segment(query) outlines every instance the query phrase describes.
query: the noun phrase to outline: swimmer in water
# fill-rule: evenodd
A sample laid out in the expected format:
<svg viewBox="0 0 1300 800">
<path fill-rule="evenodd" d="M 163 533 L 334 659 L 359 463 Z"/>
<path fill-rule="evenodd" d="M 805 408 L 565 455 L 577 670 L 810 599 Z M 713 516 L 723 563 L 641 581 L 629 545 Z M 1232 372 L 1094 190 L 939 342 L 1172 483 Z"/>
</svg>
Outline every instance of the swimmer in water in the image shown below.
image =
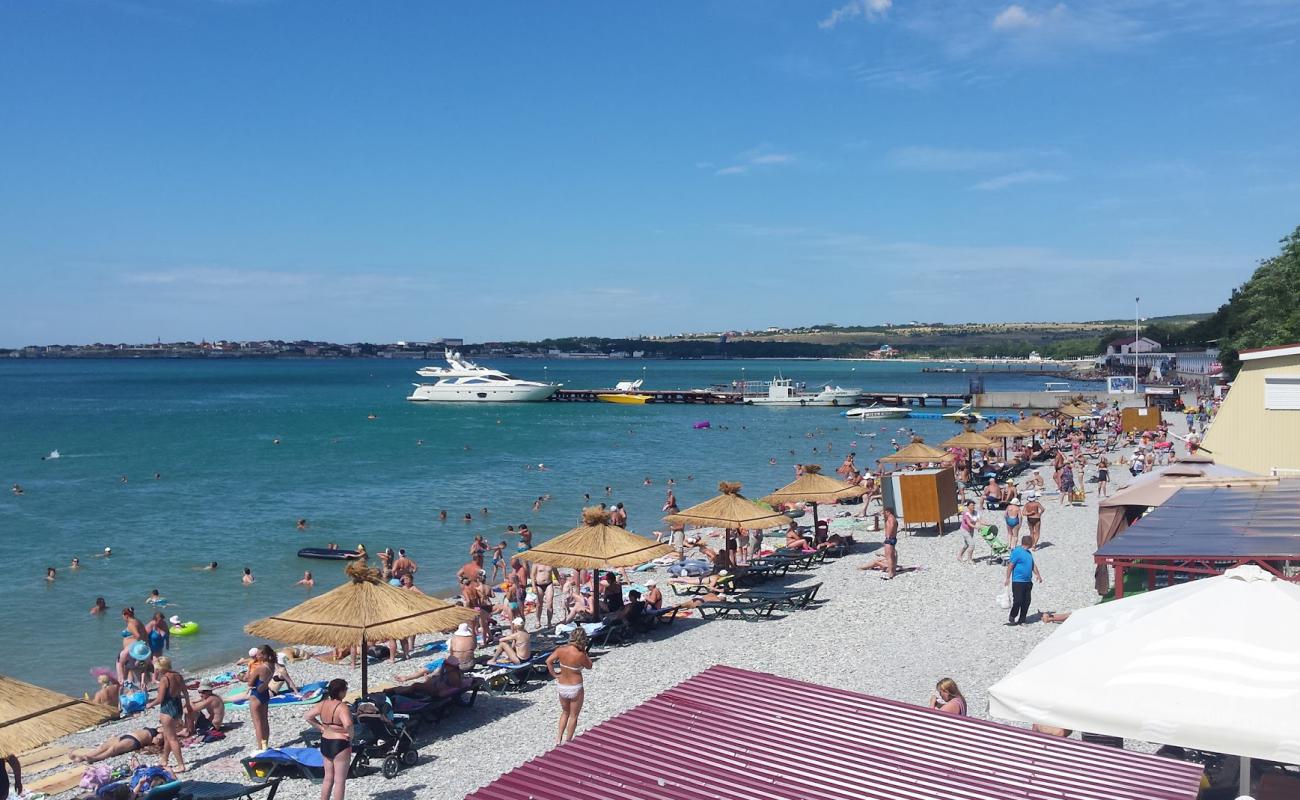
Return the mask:
<svg viewBox="0 0 1300 800">
<path fill-rule="evenodd" d="M 125 484 L 129 483 L 128 482 L 128 476 L 124 475 L 122 475 L 120 479 L 120 483 Z"/>
<path fill-rule="evenodd" d="M 309 588 L 314 587 L 314 580 L 311 571 L 305 571 L 302 579 L 301 579 L 295 584 Z"/>
<path fill-rule="evenodd" d="M 202 571 L 215 571 L 218 567 L 218 562 L 214 561 L 203 567 L 196 568 Z"/>
<path fill-rule="evenodd" d="M 146 600 L 146 604 L 157 605 L 166 605 L 166 599 L 161 596 L 158 589 L 153 589 Z"/>
<path fill-rule="evenodd" d="M 368 421 L 369 420 L 374 420 L 378 419 L 377 415 L 376 415 L 372 413 L 367 416 Z"/>
<path fill-rule="evenodd" d="M 489 509 L 486 507 L 482 507 L 481 511 L 482 515 L 484 515 L 485 516 L 489 514 Z"/>
<path fill-rule="evenodd" d="M 545 471 L 548 469 L 544 463 L 538 463 L 537 467 L 539 471 Z"/>
<path fill-rule="evenodd" d="M 16 483 L 12 485 L 12 490 L 13 495 L 17 496 L 21 496 L 24 494 L 24 490 L 22 486 Z"/>
<path fill-rule="evenodd" d="M 111 557 L 112 553 L 111 547 L 105 547 L 101 553 L 95 557 L 106 558 Z"/>
<path fill-rule="evenodd" d="M 250 568 L 246 566 L 243 571 L 242 581 L 243 585 L 250 585 L 254 583 L 255 579 Z"/>
<path fill-rule="evenodd" d="M 417 446 L 423 446 L 425 440 L 421 439 L 417 439 L 417 443 L 416 441 Z"/>
<path fill-rule="evenodd" d="M 101 597 L 97 597 L 94 604 L 88 612 L 92 615 L 99 615 L 103 613 L 107 610 L 107 606 L 105 598 Z"/>
<path fill-rule="evenodd" d="M 56 569 L 53 567 L 47 567 L 46 578 L 47 582 L 53 582 L 56 578 Z"/>
<path fill-rule="evenodd" d="M 80 562 L 78 557 L 73 557 L 69 569 L 76 570 L 80 568 Z"/>
<path fill-rule="evenodd" d="M 533 511 L 536 512 L 540 510 L 542 502 L 542 498 L 538 497 L 536 501 L 533 503 L 532 508 Z"/>
<path fill-rule="evenodd" d="M 439 511 L 439 521 L 444 522 L 448 519 L 448 512 L 444 509 Z"/>
<path fill-rule="evenodd" d="M 161 478 L 161 474 L 157 472 L 156 472 L 154 476 L 155 481 L 156 480 L 160 480 Z"/>
<path fill-rule="evenodd" d="M 769 458 L 769 462 L 768 463 L 773 466 L 777 465 L 777 461 L 775 457 L 771 457 L 773 458 Z"/>
<path fill-rule="evenodd" d="M 308 527 L 308 520 L 304 518 L 301 518 L 297 520 L 296 526 L 298 530 L 306 530 Z"/>
<path fill-rule="evenodd" d="M 278 437 L 273 439 L 272 444 L 275 445 L 279 445 L 281 442 L 279 438 Z"/>
<path fill-rule="evenodd" d="M 472 521 L 472 515 L 468 512 L 464 514 L 463 519 L 464 522 L 468 523 Z"/>
</svg>

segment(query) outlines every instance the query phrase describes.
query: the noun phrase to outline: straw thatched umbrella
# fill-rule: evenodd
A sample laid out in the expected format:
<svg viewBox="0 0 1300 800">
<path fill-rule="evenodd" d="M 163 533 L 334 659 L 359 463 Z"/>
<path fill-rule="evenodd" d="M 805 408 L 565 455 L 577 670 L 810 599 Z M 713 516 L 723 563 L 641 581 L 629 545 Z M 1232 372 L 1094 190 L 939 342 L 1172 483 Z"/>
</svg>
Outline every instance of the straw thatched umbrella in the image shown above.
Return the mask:
<svg viewBox="0 0 1300 800">
<path fill-rule="evenodd" d="M 893 454 L 882 457 L 877 461 L 881 463 L 900 464 L 926 463 L 933 462 L 950 461 L 954 458 L 951 453 L 931 447 L 918 438 L 914 438 L 914 441 Z"/>
<path fill-rule="evenodd" d="M 529 549 L 520 555 L 528 561 L 555 567 L 593 570 L 592 590 L 594 604 L 600 568 L 633 567 L 673 552 L 672 544 L 658 542 L 609 523 L 610 514 L 602 508 L 591 507 L 584 509 L 582 525 Z"/>
<path fill-rule="evenodd" d="M 1024 430 L 1032 432 L 1047 432 L 1053 430 L 1055 427 L 1051 422 L 1039 415 L 1032 415 L 1022 420 L 1018 421 L 1016 425 Z"/>
<path fill-rule="evenodd" d="M 112 709 L 77 699 L 5 676 L 0 676 L 0 756 L 16 755 L 49 742 L 59 737 L 108 720 L 112 715 Z"/>
<path fill-rule="evenodd" d="M 821 466 L 814 464 L 803 465 L 803 474 L 793 482 L 763 498 L 763 501 L 773 505 L 800 501 L 812 504 L 815 530 L 818 522 L 818 503 L 835 503 L 841 499 L 860 497 L 867 492 L 864 487 L 831 478 L 821 474 Z"/>
<path fill-rule="evenodd" d="M 942 443 L 942 447 L 959 448 L 966 451 L 968 465 L 970 461 L 970 454 L 973 449 L 986 449 L 995 445 L 995 441 L 966 427 L 962 433 L 952 437 Z"/>
<path fill-rule="evenodd" d="M 361 562 L 350 563 L 345 570 L 350 582 L 281 613 L 248 624 L 244 630 L 253 636 L 294 644 L 300 643 L 336 647 L 360 646 L 362 697 L 368 690 L 368 672 L 365 651 L 367 642 L 394 640 L 448 630 L 477 618 L 477 612 L 422 593 L 397 588 L 384 582 L 379 571 Z"/>
<path fill-rule="evenodd" d="M 1004 459 L 1008 458 L 1009 440 L 1016 438 L 1022 438 L 1029 435 L 1028 431 L 1011 422 L 1003 420 L 980 432 L 984 437 L 1004 439 Z"/>
<path fill-rule="evenodd" d="M 685 525 L 723 527 L 727 543 L 731 542 L 731 531 L 745 529 L 765 529 L 779 527 L 789 524 L 790 517 L 759 505 L 743 497 L 740 493 L 743 484 L 723 481 L 718 484 L 719 496 L 695 505 L 677 513 L 663 518 L 667 522 Z"/>
</svg>

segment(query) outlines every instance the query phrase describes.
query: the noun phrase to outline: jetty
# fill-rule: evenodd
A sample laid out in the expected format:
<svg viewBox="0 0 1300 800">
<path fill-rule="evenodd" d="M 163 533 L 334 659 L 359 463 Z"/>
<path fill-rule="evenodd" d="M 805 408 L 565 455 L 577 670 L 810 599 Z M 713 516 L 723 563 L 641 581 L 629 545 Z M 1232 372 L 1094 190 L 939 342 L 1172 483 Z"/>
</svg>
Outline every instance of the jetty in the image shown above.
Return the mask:
<svg viewBox="0 0 1300 800">
<path fill-rule="evenodd" d="M 951 404 L 959 407 L 971 403 L 972 395 L 968 393 L 948 393 L 892 391 L 864 392 L 857 405 L 903 405 L 919 407 L 934 406 L 947 407 Z M 646 404 L 684 404 L 731 405 L 744 404 L 744 396 L 739 392 L 709 389 L 657 390 L 638 389 L 635 394 L 647 396 Z M 612 393 L 612 389 L 570 389 L 560 388 L 549 398 L 549 402 L 598 402 L 598 395 Z"/>
</svg>

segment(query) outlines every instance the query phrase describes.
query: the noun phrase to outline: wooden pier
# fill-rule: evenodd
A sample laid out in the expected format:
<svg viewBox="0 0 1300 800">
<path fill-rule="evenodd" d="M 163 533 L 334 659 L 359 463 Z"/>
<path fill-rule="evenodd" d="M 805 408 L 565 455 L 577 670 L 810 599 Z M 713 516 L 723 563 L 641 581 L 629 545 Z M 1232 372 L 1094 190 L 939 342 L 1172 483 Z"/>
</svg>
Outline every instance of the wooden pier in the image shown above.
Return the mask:
<svg viewBox="0 0 1300 800">
<path fill-rule="evenodd" d="M 858 405 L 888 405 L 924 407 L 933 405 L 947 407 L 951 404 L 961 406 L 970 403 L 972 398 L 971 394 L 949 393 L 919 393 L 882 391 L 864 393 Z M 737 392 L 697 389 L 685 390 L 637 390 L 636 394 L 647 396 L 646 404 L 679 404 L 732 405 L 744 403 L 743 396 Z M 610 389 L 562 389 L 557 391 L 548 399 L 552 402 L 598 402 L 597 395 L 613 393 Z"/>
</svg>

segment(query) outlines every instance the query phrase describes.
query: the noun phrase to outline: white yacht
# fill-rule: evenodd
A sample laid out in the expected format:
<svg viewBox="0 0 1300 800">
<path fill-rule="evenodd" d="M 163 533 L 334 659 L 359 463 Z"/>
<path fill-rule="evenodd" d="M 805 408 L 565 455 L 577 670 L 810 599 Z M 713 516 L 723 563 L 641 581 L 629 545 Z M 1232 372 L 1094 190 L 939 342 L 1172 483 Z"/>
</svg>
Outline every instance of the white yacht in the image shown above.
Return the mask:
<svg viewBox="0 0 1300 800">
<path fill-rule="evenodd" d="M 482 367 L 461 357 L 460 353 L 447 350 L 444 354 L 447 367 L 424 367 L 416 371 L 421 377 L 436 378 L 437 382 L 414 384 L 415 388 L 407 400 L 421 402 L 521 402 L 546 400 L 559 389 L 560 385 L 521 379 L 498 370 Z"/>
<path fill-rule="evenodd" d="M 910 407 L 904 406 L 876 405 L 849 409 L 842 414 L 851 419 L 865 420 L 908 417 L 911 412 Z"/>
<path fill-rule="evenodd" d="M 744 403 L 749 404 L 787 406 L 852 406 L 858 402 L 862 394 L 862 389 L 827 386 L 817 393 L 799 390 L 792 380 L 778 377 L 766 384 L 766 390 L 760 393 L 746 393 L 743 398 Z"/>
</svg>

